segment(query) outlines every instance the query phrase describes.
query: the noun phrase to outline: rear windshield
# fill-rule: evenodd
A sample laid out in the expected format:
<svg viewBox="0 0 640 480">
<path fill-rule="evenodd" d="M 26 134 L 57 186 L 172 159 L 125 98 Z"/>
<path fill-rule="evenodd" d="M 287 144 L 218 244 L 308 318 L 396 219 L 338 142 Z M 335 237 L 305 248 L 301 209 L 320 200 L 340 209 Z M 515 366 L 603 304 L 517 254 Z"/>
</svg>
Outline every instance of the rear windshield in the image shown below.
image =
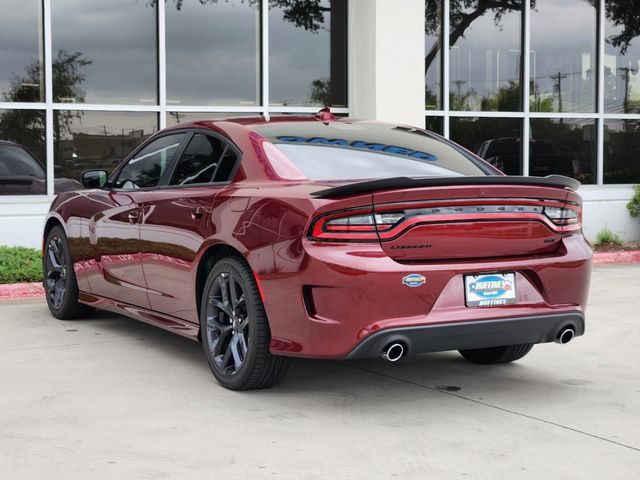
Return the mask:
<svg viewBox="0 0 640 480">
<path fill-rule="evenodd" d="M 334 122 L 302 122 L 298 123 L 276 123 L 258 126 L 253 128 L 277 147 L 309 180 L 352 180 L 396 177 L 400 176 L 417 177 L 481 176 L 492 174 L 491 170 L 462 149 L 454 147 L 439 137 L 421 130 L 385 124 Z"/>
</svg>

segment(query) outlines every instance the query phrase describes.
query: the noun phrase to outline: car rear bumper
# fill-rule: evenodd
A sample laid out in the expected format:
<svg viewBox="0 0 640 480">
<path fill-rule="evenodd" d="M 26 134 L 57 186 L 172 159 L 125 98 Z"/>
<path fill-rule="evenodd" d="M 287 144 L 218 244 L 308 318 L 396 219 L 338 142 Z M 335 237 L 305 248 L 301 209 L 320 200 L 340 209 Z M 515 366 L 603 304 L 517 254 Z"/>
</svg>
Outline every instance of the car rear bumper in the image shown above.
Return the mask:
<svg viewBox="0 0 640 480">
<path fill-rule="evenodd" d="M 265 307 L 272 333 L 271 350 L 274 354 L 300 357 L 334 359 L 379 355 L 377 338 L 389 339 L 392 334 L 404 333 L 409 351 L 450 350 L 520 343 L 537 343 L 550 340 L 558 315 L 573 314 L 583 318 L 589 286 L 592 251 L 581 235 L 575 234 L 564 238 L 556 253 L 515 258 L 481 258 L 466 260 L 425 262 L 412 264 L 395 262 L 378 245 L 368 244 L 328 245 L 306 241 L 292 240 L 270 247 L 282 263 L 278 271 L 263 260 L 267 255 L 259 251 L 253 252 L 249 259 L 261 282 Z M 514 272 L 518 295 L 517 304 L 496 307 L 469 307 L 465 306 L 464 275 L 489 272 Z M 425 278 L 424 284 L 413 288 L 404 283 L 405 277 L 416 274 Z M 504 321 L 506 332 L 485 331 L 481 325 L 487 326 L 496 321 Z M 576 333 L 581 334 L 584 322 L 576 320 Z M 478 331 L 480 338 L 462 341 L 466 335 L 473 336 Z M 369 354 L 362 345 L 375 345 Z M 446 338 L 433 340 L 435 334 Z M 521 328 L 525 331 L 520 335 L 516 330 Z"/>
<path fill-rule="evenodd" d="M 577 336 L 583 335 L 585 329 L 584 316 L 579 312 L 569 312 L 560 314 L 542 315 L 471 322 L 462 322 L 389 329 L 374 333 L 361 342 L 344 359 L 376 358 L 380 356 L 390 344 L 401 343 L 408 355 L 431 352 L 454 350 L 474 349 L 521 344 L 534 344 L 554 341 L 565 328 L 572 328 Z"/>
</svg>

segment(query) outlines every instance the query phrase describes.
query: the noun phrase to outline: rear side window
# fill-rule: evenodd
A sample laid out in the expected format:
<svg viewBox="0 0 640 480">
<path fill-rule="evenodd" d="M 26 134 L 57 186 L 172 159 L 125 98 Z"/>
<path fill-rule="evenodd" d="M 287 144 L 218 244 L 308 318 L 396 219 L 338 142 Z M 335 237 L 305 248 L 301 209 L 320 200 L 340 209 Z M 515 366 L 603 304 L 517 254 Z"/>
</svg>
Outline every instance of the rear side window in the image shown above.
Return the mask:
<svg viewBox="0 0 640 480">
<path fill-rule="evenodd" d="M 310 180 L 362 180 L 403 176 L 420 177 L 482 176 L 496 173 L 471 153 L 433 134 L 414 128 L 377 123 L 319 122 L 272 123 L 253 128 L 272 143 Z"/>
<path fill-rule="evenodd" d="M 193 137 L 184 151 L 177 164 L 170 185 L 188 185 L 229 181 L 236 159 L 236 155 L 228 144 L 212 136 L 196 133 Z"/>
<path fill-rule="evenodd" d="M 185 136 L 183 133 L 164 136 L 150 143 L 134 156 L 121 170 L 115 183 L 115 188 L 129 189 L 148 188 L 157 186 L 163 173 L 178 149 Z"/>
</svg>

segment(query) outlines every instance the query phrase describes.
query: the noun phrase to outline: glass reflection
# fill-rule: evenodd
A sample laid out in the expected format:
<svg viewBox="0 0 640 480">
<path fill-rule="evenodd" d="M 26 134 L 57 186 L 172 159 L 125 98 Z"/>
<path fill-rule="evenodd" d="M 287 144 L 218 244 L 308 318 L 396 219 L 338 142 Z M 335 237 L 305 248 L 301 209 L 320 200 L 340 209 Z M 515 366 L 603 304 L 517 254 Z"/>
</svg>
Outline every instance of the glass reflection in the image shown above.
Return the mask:
<svg viewBox="0 0 640 480">
<path fill-rule="evenodd" d="M 596 157 L 596 125 L 594 119 L 530 119 L 530 168 L 529 174 L 533 176 L 543 176 L 555 174 L 576 178 L 583 183 L 588 184 L 595 182 Z"/>
<path fill-rule="evenodd" d="M 42 2 L 38 0 L 3 0 L 0 19 L 0 101 L 11 102 L 45 102 L 44 91 L 42 29 Z"/>
<path fill-rule="evenodd" d="M 596 96 L 595 92 L 596 70 L 596 32 L 597 12 L 593 2 L 587 2 L 583 0 L 537 0 L 531 11 L 531 80 L 530 107 L 531 111 L 546 112 L 594 112 Z"/>
<path fill-rule="evenodd" d="M 0 195 L 46 195 L 46 159 L 45 136 L 45 112 L 38 110 L 0 110 Z"/>
<path fill-rule="evenodd" d="M 441 135 L 443 134 L 443 117 L 427 116 L 425 119 L 425 128 L 428 130 Z"/>
<path fill-rule="evenodd" d="M 437 110 L 442 108 L 441 99 L 441 44 L 442 4 L 442 0 L 426 0 L 425 5 L 425 110 Z"/>
<path fill-rule="evenodd" d="M 166 125 L 171 126 L 179 124 L 207 120 L 219 120 L 227 118 L 255 117 L 259 117 L 261 113 L 249 113 L 245 112 L 241 113 L 224 113 L 186 112 L 168 112 L 166 118 Z"/>
<path fill-rule="evenodd" d="M 55 110 L 54 115 L 54 157 L 56 178 L 66 178 L 78 180 L 82 171 L 89 169 L 103 169 L 111 171 L 137 146 L 157 130 L 157 114 L 138 112 L 116 112 L 70 111 Z"/>
<path fill-rule="evenodd" d="M 620 184 L 633 183 L 640 183 L 640 120 L 605 120 L 604 129 L 604 183 L 616 183 Z"/>
<path fill-rule="evenodd" d="M 522 6 L 522 0 L 502 0 L 491 2 L 477 0 L 464 2 L 450 1 L 450 81 L 449 90 L 451 110 L 514 111 L 522 110 L 520 73 Z"/>
<path fill-rule="evenodd" d="M 52 39 L 54 62 L 57 58 L 58 72 L 54 66 L 53 93 L 55 102 L 126 104 L 157 104 L 157 37 L 155 1 L 112 0 L 108 2 L 97 0 L 67 0 L 52 3 Z"/>
<path fill-rule="evenodd" d="M 522 175 L 522 154 L 521 150 L 522 124 L 521 119 L 507 118 L 474 118 L 463 117 L 450 119 L 450 136 L 452 140 L 462 145 L 501 170 L 508 175 Z"/>
<path fill-rule="evenodd" d="M 206 105 L 256 105 L 260 103 L 260 2 L 236 0 L 215 2 L 190 0 L 176 1 L 166 5 L 167 99 L 167 104 Z"/>
<path fill-rule="evenodd" d="M 293 2 L 289 0 L 269 0 L 269 58 L 270 104 L 276 106 L 325 106 L 346 107 L 347 99 L 347 0 L 310 0 L 303 2 Z"/>
<path fill-rule="evenodd" d="M 640 112 L 640 48 L 640 39 L 637 38 L 640 33 L 638 26 L 638 11 L 640 7 L 640 1 L 623 2 L 607 0 L 606 5 L 605 28 L 605 47 L 604 66 L 605 72 L 604 91 L 605 111 L 609 113 L 636 113 Z"/>
</svg>

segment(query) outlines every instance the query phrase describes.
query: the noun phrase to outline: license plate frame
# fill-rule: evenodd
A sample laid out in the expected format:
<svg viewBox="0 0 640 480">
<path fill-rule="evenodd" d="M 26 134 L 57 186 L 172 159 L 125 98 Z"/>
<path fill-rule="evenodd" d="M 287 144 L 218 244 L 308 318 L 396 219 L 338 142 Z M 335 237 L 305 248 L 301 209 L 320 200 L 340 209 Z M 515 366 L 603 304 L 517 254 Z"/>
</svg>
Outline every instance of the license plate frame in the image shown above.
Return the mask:
<svg viewBox="0 0 640 480">
<path fill-rule="evenodd" d="M 479 308 L 496 307 L 513 304 L 517 303 L 516 277 L 515 272 L 508 272 L 477 273 L 464 275 L 465 306 L 473 308 Z"/>
</svg>

